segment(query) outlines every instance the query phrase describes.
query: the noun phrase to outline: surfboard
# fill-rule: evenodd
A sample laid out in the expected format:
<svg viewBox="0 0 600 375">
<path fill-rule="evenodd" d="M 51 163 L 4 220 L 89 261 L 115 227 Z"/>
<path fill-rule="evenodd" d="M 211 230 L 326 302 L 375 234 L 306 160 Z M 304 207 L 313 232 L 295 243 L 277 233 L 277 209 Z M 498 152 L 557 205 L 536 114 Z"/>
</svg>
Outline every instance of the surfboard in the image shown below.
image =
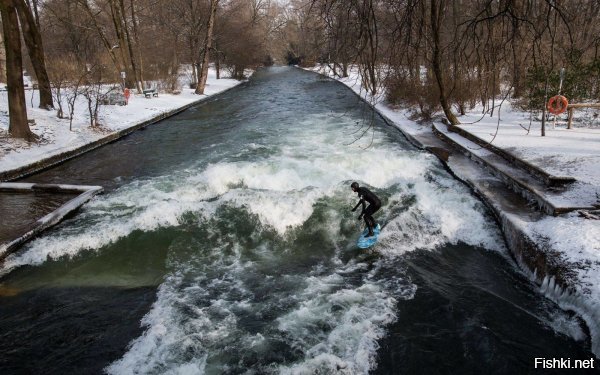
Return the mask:
<svg viewBox="0 0 600 375">
<path fill-rule="evenodd" d="M 372 246 L 377 242 L 378 236 L 380 234 L 381 228 L 379 224 L 377 224 L 377 225 L 374 229 L 374 235 L 370 237 L 366 237 L 368 233 L 368 228 L 365 228 L 363 232 L 361 234 L 357 242 L 357 246 L 362 249 L 364 249 L 368 248 Z"/>
</svg>

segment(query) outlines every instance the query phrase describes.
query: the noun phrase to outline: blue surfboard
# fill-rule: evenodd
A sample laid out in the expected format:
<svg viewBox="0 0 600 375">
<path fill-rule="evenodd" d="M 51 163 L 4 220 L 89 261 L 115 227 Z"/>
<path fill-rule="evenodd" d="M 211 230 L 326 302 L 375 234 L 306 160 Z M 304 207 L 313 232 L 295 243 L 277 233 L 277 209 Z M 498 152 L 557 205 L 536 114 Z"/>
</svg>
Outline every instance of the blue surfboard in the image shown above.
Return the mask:
<svg viewBox="0 0 600 375">
<path fill-rule="evenodd" d="M 378 236 L 380 234 L 381 228 L 379 224 L 373 229 L 374 235 L 370 237 L 366 237 L 368 233 L 368 228 L 365 228 L 358 240 L 357 242 L 357 246 L 362 249 L 364 249 L 368 248 L 372 246 L 377 242 Z"/>
</svg>

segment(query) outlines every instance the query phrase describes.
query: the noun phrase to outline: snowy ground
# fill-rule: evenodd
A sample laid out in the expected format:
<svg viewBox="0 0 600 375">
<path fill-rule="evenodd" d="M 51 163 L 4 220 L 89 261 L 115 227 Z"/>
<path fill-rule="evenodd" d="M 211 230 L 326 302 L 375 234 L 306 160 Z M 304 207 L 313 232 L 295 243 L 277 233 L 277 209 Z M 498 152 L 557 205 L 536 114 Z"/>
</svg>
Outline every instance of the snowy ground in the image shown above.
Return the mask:
<svg viewBox="0 0 600 375">
<path fill-rule="evenodd" d="M 575 177 L 585 188 L 579 190 L 588 194 L 600 191 L 600 121 L 597 110 L 574 111 L 574 129 L 566 130 L 565 115 L 554 130 L 552 121 L 548 122 L 545 138 L 540 136 L 540 122 L 533 120 L 530 127 L 529 113 L 523 112 L 513 107 L 507 100 L 500 109 L 495 111 L 494 117 L 482 116 L 480 108 L 475 108 L 464 116 L 460 117 L 461 127 L 484 140 L 508 151 L 518 157 L 536 165 L 554 175 Z M 573 303 L 564 295 L 552 295 L 547 292 L 547 280 L 541 291 L 556 300 L 566 308 L 577 310 L 585 316 L 596 339 L 594 343 L 594 353 L 600 355 L 600 268 L 600 221 L 581 218 L 576 212 L 555 217 L 548 216 L 538 221 L 531 222 L 512 215 L 511 220 L 516 223 L 546 252 L 556 254 L 558 262 L 574 272 L 576 280 L 574 288 L 581 301 Z M 410 109 L 394 109 L 385 103 L 384 93 L 372 98 L 362 87 L 357 70 L 351 70 L 349 78 L 334 77 L 330 69 L 326 67 L 316 67 L 311 70 L 337 79 L 348 86 L 373 105 L 405 133 L 417 135 L 431 132 L 431 126 L 427 123 L 422 125 L 409 119 L 411 114 Z M 498 113 L 501 120 L 498 127 Z M 455 134 L 468 143 L 469 141 Z"/>
<path fill-rule="evenodd" d="M 541 137 L 541 121 L 532 121 L 530 128 L 529 113 L 513 108 L 509 102 L 505 102 L 502 106 L 500 113 L 501 122 L 498 126 L 498 110 L 493 117 L 481 115 L 481 108 L 476 108 L 471 112 L 459 118 L 462 123 L 461 127 L 481 139 L 507 151 L 531 163 L 556 176 L 571 176 L 580 181 L 595 185 L 600 187 L 600 120 L 598 116 L 600 109 L 575 110 L 574 115 L 575 120 L 573 129 L 566 129 L 566 115 L 562 115 L 555 129 L 552 125 L 553 120 L 546 124 L 546 136 Z"/>
<path fill-rule="evenodd" d="M 216 72 L 210 68 L 205 94 L 201 96 L 195 95 L 192 89 L 184 87 L 180 95 L 175 95 L 159 93 L 158 98 L 147 99 L 142 95 L 131 95 L 128 106 L 109 105 L 101 106 L 99 120 L 101 126 L 97 129 L 92 129 L 89 125 L 89 115 L 87 111 L 87 103 L 82 95 L 78 100 L 75 109 L 72 132 L 69 128 L 69 119 L 58 119 L 54 110 L 48 111 L 37 108 L 39 97 L 37 91 L 26 91 L 27 110 L 29 119 L 35 120 L 35 125 L 30 126 L 32 131 L 40 137 L 40 141 L 35 144 L 9 138 L 7 132 L 9 119 L 8 114 L 7 91 L 0 91 L 0 172 L 12 170 L 61 153 L 75 149 L 104 137 L 116 131 L 122 130 L 152 118 L 162 113 L 167 112 L 223 91 L 237 85 L 242 82 L 231 79 L 216 79 Z M 65 103 L 65 112 L 67 107 Z"/>
</svg>

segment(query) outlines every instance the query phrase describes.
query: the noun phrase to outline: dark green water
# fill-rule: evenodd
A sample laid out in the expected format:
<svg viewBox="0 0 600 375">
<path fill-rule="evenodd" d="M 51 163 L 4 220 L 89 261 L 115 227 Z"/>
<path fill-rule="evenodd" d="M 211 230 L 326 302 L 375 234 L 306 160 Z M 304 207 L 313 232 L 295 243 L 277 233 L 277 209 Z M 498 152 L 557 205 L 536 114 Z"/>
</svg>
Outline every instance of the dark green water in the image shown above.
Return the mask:
<svg viewBox="0 0 600 375">
<path fill-rule="evenodd" d="M 291 67 L 260 70 L 248 83 L 205 104 L 44 173 L 28 178 L 32 181 L 105 185 L 107 193 L 86 204 L 78 216 L 70 219 L 6 260 L 0 286 L 0 373 L 222 374 L 407 373 L 532 373 L 534 357 L 590 358 L 588 338 L 573 318 L 542 297 L 509 259 L 498 229 L 484 207 L 430 155 L 413 149 L 397 131 L 386 126 L 344 86 Z M 354 247 L 360 224 L 349 210 L 356 201 L 348 186 L 353 179 L 368 185 L 382 198 L 383 208 L 375 218 L 386 225 L 374 252 L 360 252 Z M 352 142 L 365 126 L 374 126 L 362 139 Z"/>
</svg>

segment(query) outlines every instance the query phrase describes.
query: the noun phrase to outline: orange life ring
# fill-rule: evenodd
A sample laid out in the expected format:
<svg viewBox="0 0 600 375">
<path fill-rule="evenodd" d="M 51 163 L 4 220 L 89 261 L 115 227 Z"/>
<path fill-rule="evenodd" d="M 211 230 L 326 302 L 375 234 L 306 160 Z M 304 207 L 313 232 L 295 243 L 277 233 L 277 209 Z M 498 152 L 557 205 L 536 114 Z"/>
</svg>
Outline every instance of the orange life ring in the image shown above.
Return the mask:
<svg viewBox="0 0 600 375">
<path fill-rule="evenodd" d="M 561 95 L 557 95 L 550 98 L 550 99 L 547 105 L 547 108 L 550 113 L 557 115 L 562 113 L 567 110 L 568 102 L 567 98 Z"/>
</svg>

